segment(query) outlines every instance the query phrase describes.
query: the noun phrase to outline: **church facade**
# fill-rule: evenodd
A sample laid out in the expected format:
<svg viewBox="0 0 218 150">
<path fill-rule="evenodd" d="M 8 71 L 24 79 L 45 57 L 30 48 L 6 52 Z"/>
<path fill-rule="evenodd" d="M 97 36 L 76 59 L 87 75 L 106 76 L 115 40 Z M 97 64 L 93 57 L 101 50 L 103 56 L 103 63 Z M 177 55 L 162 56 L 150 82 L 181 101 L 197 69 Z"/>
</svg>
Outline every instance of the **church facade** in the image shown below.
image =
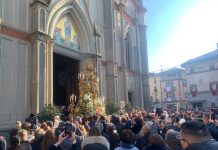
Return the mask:
<svg viewBox="0 0 218 150">
<path fill-rule="evenodd" d="M 87 60 L 92 60 L 96 69 L 97 76 L 99 77 L 99 96 L 105 98 L 106 103 L 114 103 L 118 106 L 128 103 L 141 108 L 149 108 L 148 65 L 146 35 L 146 28 L 144 18 L 146 10 L 142 5 L 142 0 L 9 0 L 0 0 L 0 128 L 5 129 L 11 126 L 17 120 L 23 121 L 26 116 L 32 112 L 36 114 L 46 105 L 51 104 L 61 105 L 69 105 L 69 99 L 72 94 L 78 95 L 78 73 L 82 71 Z"/>
</svg>

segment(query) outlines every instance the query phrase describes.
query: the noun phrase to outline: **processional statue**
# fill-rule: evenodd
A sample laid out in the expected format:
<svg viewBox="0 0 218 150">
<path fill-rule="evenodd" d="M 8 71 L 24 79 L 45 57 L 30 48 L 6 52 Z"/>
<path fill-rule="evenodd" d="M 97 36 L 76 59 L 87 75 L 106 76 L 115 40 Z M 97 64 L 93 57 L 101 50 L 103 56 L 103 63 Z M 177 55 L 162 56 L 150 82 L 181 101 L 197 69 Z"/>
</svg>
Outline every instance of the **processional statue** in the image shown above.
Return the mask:
<svg viewBox="0 0 218 150">
<path fill-rule="evenodd" d="M 70 98 L 70 105 L 68 109 L 70 113 L 70 115 L 77 115 L 79 114 L 86 115 L 91 113 L 99 116 L 105 114 L 105 108 L 103 102 L 103 100 L 99 98 L 98 94 L 99 92 L 99 79 L 96 75 L 96 71 L 93 65 L 93 63 L 91 59 L 89 60 L 88 60 L 85 66 L 84 72 L 79 73 L 78 77 L 79 81 L 79 96 L 78 101 L 76 97 L 77 96 L 72 95 Z"/>
</svg>

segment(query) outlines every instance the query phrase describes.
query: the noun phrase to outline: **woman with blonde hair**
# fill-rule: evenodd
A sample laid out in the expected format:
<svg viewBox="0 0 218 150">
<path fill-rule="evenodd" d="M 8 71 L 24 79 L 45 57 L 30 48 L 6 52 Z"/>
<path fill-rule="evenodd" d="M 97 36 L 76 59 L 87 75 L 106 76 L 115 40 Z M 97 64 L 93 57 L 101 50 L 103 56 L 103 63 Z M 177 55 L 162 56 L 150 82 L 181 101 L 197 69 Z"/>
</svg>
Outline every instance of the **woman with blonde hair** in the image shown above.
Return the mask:
<svg viewBox="0 0 218 150">
<path fill-rule="evenodd" d="M 55 135 L 54 130 L 48 130 L 45 134 L 42 140 L 41 145 L 41 150 L 48 150 L 49 145 L 56 143 L 55 142 Z"/>
<path fill-rule="evenodd" d="M 18 131 L 18 135 L 17 135 L 19 140 L 19 144 L 16 148 L 15 150 L 32 150 L 31 146 L 28 140 L 28 134 L 27 130 L 23 129 L 22 129 Z"/>
</svg>

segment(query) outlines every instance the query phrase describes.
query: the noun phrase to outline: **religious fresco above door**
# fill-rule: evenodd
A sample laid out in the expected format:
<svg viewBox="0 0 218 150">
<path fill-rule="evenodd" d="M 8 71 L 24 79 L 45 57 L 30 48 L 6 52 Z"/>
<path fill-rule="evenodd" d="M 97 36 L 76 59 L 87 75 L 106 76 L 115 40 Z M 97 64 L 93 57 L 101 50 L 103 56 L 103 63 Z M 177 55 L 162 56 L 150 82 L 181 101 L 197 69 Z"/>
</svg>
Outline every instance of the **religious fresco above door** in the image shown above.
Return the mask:
<svg viewBox="0 0 218 150">
<path fill-rule="evenodd" d="M 79 39 L 74 27 L 73 26 L 72 21 L 69 16 L 65 16 L 59 20 L 55 28 L 54 33 L 54 39 L 56 43 L 60 45 L 65 46 L 74 50 L 79 51 L 80 51 Z"/>
</svg>

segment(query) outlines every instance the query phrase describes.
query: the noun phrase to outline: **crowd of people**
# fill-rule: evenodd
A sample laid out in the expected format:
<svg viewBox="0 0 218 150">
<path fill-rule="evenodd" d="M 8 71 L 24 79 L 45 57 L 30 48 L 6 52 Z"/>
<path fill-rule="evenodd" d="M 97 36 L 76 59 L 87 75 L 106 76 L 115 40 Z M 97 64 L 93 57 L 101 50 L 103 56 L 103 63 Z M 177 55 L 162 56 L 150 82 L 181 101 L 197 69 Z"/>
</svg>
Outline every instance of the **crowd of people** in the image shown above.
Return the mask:
<svg viewBox="0 0 218 150">
<path fill-rule="evenodd" d="M 23 122 L 17 121 L 10 133 L 10 144 L 7 145 L 7 143 L 4 137 L 0 136 L 0 150 L 7 150 L 5 149 L 14 150 L 208 150 L 218 150 L 218 115 L 213 114 L 213 111 L 207 112 L 198 112 L 190 111 L 170 113 L 166 111 L 158 111 L 154 113 L 147 113 L 146 111 L 138 110 L 134 110 L 134 111 L 117 115 L 101 116 L 96 116 L 92 114 L 85 116 L 80 115 L 64 117 L 62 120 L 60 116 L 55 116 L 53 120 L 49 120 L 45 122 L 39 122 L 36 116 L 32 114 Z"/>
</svg>

